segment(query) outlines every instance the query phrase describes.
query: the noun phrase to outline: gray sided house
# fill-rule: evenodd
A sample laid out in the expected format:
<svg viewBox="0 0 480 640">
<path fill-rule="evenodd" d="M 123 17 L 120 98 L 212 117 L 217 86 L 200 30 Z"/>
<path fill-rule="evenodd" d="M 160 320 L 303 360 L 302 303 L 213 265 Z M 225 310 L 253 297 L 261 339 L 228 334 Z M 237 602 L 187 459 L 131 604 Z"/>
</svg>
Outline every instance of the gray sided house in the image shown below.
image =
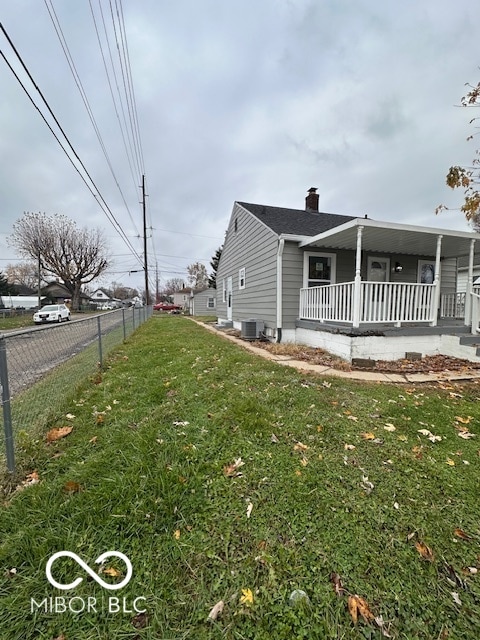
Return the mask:
<svg viewBox="0 0 480 640">
<path fill-rule="evenodd" d="M 216 303 L 217 293 L 216 289 L 211 288 L 202 290 L 196 291 L 195 289 L 190 299 L 190 304 L 189 311 L 191 315 L 204 316 L 209 316 L 207 315 L 216 316 L 217 314 L 217 301 Z"/>
<path fill-rule="evenodd" d="M 303 210 L 239 202 L 234 203 L 217 272 L 217 315 L 220 322 L 231 322 L 240 330 L 247 320 L 256 319 L 264 323 L 263 334 L 272 341 L 298 343 L 325 348 L 349 360 L 355 357 L 394 359 L 404 357 L 409 350 L 428 355 L 440 353 L 478 359 L 471 347 L 459 343 L 478 331 L 478 309 L 480 301 L 472 286 L 476 250 L 480 254 L 480 234 L 376 221 L 366 218 L 319 212 L 316 188 L 310 188 Z M 461 256 L 466 260 L 467 276 L 466 292 L 461 300 L 457 293 L 457 261 Z"/>
</svg>

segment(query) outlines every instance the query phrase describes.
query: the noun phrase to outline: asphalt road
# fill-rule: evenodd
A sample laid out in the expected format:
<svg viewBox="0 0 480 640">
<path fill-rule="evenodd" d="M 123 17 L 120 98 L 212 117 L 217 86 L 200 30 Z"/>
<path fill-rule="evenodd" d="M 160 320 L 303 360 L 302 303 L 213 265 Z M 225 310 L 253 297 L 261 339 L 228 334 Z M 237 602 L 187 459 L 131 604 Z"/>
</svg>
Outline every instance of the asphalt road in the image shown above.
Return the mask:
<svg viewBox="0 0 480 640">
<path fill-rule="evenodd" d="M 37 326 L 28 330 L 5 332 L 10 397 L 12 398 L 19 392 L 29 387 L 40 379 L 46 373 L 63 362 L 76 355 L 98 339 L 98 319 L 99 317 L 102 336 L 123 324 L 122 310 L 86 317 L 79 315 L 81 319 L 73 320 L 59 324 Z"/>
</svg>

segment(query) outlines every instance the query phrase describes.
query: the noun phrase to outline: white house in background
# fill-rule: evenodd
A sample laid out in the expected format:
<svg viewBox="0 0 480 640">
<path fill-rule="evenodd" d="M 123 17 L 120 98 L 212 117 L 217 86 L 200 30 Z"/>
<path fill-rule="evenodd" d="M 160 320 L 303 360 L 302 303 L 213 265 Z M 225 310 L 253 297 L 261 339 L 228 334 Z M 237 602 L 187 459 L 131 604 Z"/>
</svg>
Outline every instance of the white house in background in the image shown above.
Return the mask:
<svg viewBox="0 0 480 640">
<path fill-rule="evenodd" d="M 111 297 L 104 289 L 99 288 L 89 297 L 92 303 L 97 305 L 97 308 L 108 307 L 115 308 L 121 306 L 121 300 Z"/>
<path fill-rule="evenodd" d="M 190 299 L 194 293 L 192 288 L 188 287 L 185 287 L 179 291 L 173 293 L 171 297 L 173 298 L 173 304 L 180 306 L 185 310 L 188 310 L 190 305 Z"/>
<path fill-rule="evenodd" d="M 193 296 L 190 297 L 189 312 L 192 315 L 203 316 L 210 315 L 215 317 L 217 313 L 216 306 L 216 297 L 217 293 L 216 289 L 211 288 L 198 291 L 194 291 Z"/>
<path fill-rule="evenodd" d="M 348 360 L 355 357 L 379 359 L 397 359 L 412 351 L 427 355 L 442 354 L 478 360 L 474 349 L 461 343 L 478 340 L 470 336 L 478 331 L 480 298 L 473 290 L 473 267 L 480 255 L 480 234 L 373 220 L 368 218 L 319 212 L 317 190 L 311 187 L 306 198 L 304 210 L 239 202 L 234 204 L 217 273 L 217 314 L 220 322 L 231 322 L 239 330 L 246 321 L 257 319 L 264 335 L 273 341 L 299 343 L 326 349 Z M 467 280 L 463 309 L 457 293 L 457 261 L 461 256 L 466 260 Z"/>
</svg>

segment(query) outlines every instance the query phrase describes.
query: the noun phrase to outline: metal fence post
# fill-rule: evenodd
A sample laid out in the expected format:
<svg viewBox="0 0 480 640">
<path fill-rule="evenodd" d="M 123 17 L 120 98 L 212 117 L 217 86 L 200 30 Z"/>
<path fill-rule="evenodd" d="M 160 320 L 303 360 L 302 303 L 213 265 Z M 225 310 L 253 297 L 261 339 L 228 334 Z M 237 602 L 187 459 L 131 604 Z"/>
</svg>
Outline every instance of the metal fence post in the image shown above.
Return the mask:
<svg viewBox="0 0 480 640">
<path fill-rule="evenodd" d="M 14 444 L 12 425 L 10 401 L 10 394 L 8 380 L 7 355 L 6 350 L 6 341 L 5 336 L 0 336 L 0 382 L 2 389 L 2 400 L 3 416 L 5 440 L 7 467 L 8 471 L 13 474 L 15 471 Z"/>
<path fill-rule="evenodd" d="M 101 369 L 103 366 L 103 359 L 102 342 L 101 327 L 101 323 L 100 316 L 97 316 L 97 326 L 98 336 L 99 358 L 99 363 Z"/>
<path fill-rule="evenodd" d="M 122 314 L 123 332 L 123 336 L 124 342 L 126 339 L 126 327 L 125 312 L 125 308 L 122 308 Z"/>
</svg>

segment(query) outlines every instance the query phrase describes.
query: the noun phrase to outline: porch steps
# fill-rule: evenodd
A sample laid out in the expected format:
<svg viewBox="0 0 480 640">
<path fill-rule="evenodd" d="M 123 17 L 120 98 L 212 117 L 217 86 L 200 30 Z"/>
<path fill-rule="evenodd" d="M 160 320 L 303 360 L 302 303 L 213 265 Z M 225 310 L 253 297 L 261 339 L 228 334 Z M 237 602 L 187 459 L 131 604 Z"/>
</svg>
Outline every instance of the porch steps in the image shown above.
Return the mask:
<svg viewBox="0 0 480 640">
<path fill-rule="evenodd" d="M 459 338 L 459 343 L 462 345 L 470 346 L 476 349 L 475 350 L 476 356 L 480 357 L 480 335 L 471 335 L 467 336 L 463 336 Z"/>
</svg>

